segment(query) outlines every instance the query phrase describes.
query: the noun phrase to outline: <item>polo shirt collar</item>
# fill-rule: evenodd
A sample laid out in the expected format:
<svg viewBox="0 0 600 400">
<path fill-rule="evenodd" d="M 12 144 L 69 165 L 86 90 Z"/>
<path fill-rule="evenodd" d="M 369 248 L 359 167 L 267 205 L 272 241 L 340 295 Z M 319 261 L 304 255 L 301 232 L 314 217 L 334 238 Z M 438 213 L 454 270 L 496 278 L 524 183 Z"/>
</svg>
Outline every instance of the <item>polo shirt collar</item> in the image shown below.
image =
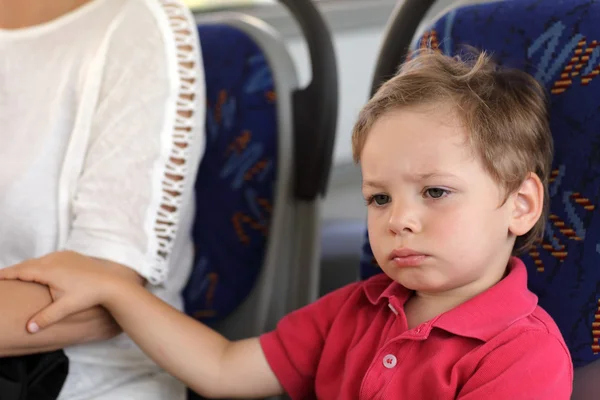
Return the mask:
<svg viewBox="0 0 600 400">
<path fill-rule="evenodd" d="M 532 313 L 537 305 L 537 297 L 527 289 L 527 270 L 522 261 L 515 257 L 511 257 L 508 268 L 508 275 L 495 285 L 487 290 L 453 309 L 436 317 L 430 321 L 431 325 L 457 335 L 465 337 L 472 337 L 483 341 L 487 341 L 501 332 L 508 326 Z M 390 278 L 382 274 L 368 282 L 364 287 L 365 293 L 369 301 L 374 305 L 383 299 L 397 298 L 401 305 L 414 293 L 393 280 L 390 284 Z"/>
<path fill-rule="evenodd" d="M 396 282 L 392 280 L 386 275 L 382 273 L 375 276 L 367 281 L 363 287 L 366 295 L 371 304 L 376 305 L 383 299 L 388 300 L 393 297 L 397 298 L 400 302 L 402 304 L 412 295 L 413 291 L 408 289 Z"/>
</svg>

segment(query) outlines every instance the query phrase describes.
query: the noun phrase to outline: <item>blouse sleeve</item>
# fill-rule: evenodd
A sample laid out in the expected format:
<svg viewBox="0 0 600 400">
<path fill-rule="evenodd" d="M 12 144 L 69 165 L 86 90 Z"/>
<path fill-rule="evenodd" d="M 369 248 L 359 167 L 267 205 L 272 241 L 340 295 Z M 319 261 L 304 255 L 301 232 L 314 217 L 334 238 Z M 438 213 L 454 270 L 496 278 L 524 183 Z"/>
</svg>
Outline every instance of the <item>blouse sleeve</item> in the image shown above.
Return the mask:
<svg viewBox="0 0 600 400">
<path fill-rule="evenodd" d="M 130 267 L 153 284 L 161 284 L 167 276 L 169 259 L 182 211 L 193 198 L 193 186 L 200 157 L 204 150 L 204 79 L 196 27 L 190 12 L 177 0 L 154 1 L 131 1 L 113 23 L 106 37 L 103 74 L 96 111 L 93 117 L 88 145 L 82 172 L 78 180 L 71 207 L 72 219 L 71 230 L 65 247 L 89 256 L 106 259 Z"/>
</svg>

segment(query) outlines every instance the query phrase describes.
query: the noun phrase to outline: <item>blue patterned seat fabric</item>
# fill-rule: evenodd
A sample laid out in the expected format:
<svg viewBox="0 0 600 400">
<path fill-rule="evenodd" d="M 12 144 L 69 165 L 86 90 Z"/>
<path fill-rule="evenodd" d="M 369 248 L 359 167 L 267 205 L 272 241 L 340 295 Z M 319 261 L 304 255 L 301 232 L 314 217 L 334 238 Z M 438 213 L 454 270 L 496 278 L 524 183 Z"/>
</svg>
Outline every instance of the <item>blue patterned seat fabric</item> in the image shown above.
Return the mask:
<svg viewBox="0 0 600 400">
<path fill-rule="evenodd" d="M 206 151 L 200 166 L 196 183 L 197 211 L 193 234 L 195 245 L 195 266 L 184 292 L 185 312 L 208 324 L 224 318 L 246 298 L 255 284 L 263 262 L 274 200 L 274 185 L 277 169 L 277 118 L 274 85 L 270 68 L 261 50 L 244 32 L 232 27 L 214 24 L 199 26 L 205 70 L 207 102 L 206 119 Z"/>
<path fill-rule="evenodd" d="M 449 54 L 456 54 L 466 44 L 492 52 L 501 64 L 522 69 L 534 76 L 545 86 L 550 94 L 551 108 L 551 126 L 555 142 L 555 156 L 550 186 L 551 214 L 547 222 L 543 242 L 523 257 L 528 268 L 530 289 L 539 296 L 540 305 L 551 314 L 559 326 L 571 352 L 575 366 L 580 367 L 600 358 L 600 227 L 600 216 L 598 205 L 600 192 L 600 1 L 584 0 L 515 0 L 467 6 L 454 10 L 435 22 L 433 27 L 424 34 L 418 46 L 429 46 Z M 361 276 L 365 278 L 379 272 L 374 263 L 367 237 L 361 262 Z"/>
</svg>

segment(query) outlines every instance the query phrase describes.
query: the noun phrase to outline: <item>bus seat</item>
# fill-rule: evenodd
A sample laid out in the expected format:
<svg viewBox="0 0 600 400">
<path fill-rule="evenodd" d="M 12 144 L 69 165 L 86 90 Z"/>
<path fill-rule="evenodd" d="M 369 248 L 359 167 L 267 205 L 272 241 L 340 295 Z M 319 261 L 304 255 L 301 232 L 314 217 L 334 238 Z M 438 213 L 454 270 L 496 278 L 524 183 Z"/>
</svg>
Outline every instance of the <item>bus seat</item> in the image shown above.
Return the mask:
<svg viewBox="0 0 600 400">
<path fill-rule="evenodd" d="M 186 313 L 210 325 L 227 317 L 248 297 L 259 277 L 267 249 L 267 239 L 273 218 L 276 188 L 280 176 L 290 175 L 291 167 L 285 160 L 291 149 L 290 104 L 277 97 L 273 73 L 261 48 L 241 29 L 226 23 L 199 24 L 198 31 L 201 38 L 206 82 L 206 150 L 198 171 L 196 186 L 196 216 L 193 233 L 195 248 L 195 265 L 184 291 Z M 289 74 L 278 89 L 291 91 L 295 78 L 292 67 Z M 276 101 L 284 103 L 279 109 L 279 114 L 289 117 L 279 119 Z M 281 143 L 284 151 L 280 152 L 278 147 Z M 280 133 L 278 122 L 283 125 Z"/>
<path fill-rule="evenodd" d="M 596 389 L 582 389 L 584 384 L 577 381 L 582 367 L 594 364 L 596 381 L 600 370 L 600 350 L 600 216 L 598 206 L 600 198 L 600 27 L 600 2 L 585 0 L 508 0 L 471 5 L 463 5 L 448 12 L 436 21 L 416 42 L 413 47 L 427 46 L 452 55 L 458 53 L 465 44 L 490 51 L 501 64 L 522 69 L 534 76 L 549 92 L 551 126 L 555 143 L 555 155 L 550 184 L 551 210 L 542 242 L 522 257 L 527 265 L 530 289 L 539 297 L 539 303 L 556 321 L 570 350 L 576 371 L 574 399 L 597 399 L 600 383 L 596 383 Z M 380 272 L 374 261 L 367 235 L 361 260 L 361 277 L 366 278 Z M 396 60 L 394 70 L 401 60 Z"/>
<path fill-rule="evenodd" d="M 301 91 L 293 62 L 283 41 L 273 29 L 258 19 L 235 13 L 201 16 L 198 29 L 201 41 L 205 71 L 207 104 L 206 121 L 206 151 L 199 168 L 196 186 L 196 217 L 193 229 L 195 248 L 195 265 L 183 294 L 186 313 L 211 326 L 232 340 L 258 335 L 274 327 L 279 319 L 288 312 L 314 300 L 318 289 L 318 212 L 329 170 L 327 161 L 313 175 L 311 186 L 298 180 L 305 177 L 297 172 L 311 147 L 325 160 L 332 157 L 337 111 L 337 74 L 331 42 L 321 40 L 321 61 L 311 56 L 312 66 L 325 67 L 313 72 L 313 81 L 326 78 L 331 81 L 315 91 L 313 84 Z M 310 121 L 297 122 L 304 112 L 314 113 L 315 118 Z M 294 0 L 296 7 L 314 7 L 309 0 Z M 315 93 L 321 97 L 317 102 L 312 97 Z"/>
</svg>

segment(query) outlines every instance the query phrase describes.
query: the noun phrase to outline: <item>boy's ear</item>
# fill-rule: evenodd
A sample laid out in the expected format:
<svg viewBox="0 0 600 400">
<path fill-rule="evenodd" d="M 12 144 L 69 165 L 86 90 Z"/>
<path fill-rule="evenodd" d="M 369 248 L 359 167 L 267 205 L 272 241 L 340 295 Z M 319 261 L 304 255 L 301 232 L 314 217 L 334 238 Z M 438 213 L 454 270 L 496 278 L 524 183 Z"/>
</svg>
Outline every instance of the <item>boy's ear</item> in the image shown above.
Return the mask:
<svg viewBox="0 0 600 400">
<path fill-rule="evenodd" d="M 511 197 L 513 204 L 513 208 L 509 227 L 509 231 L 516 236 L 522 236 L 532 229 L 539 219 L 543 211 L 544 199 L 544 186 L 536 173 L 530 173 L 517 191 Z"/>
</svg>

